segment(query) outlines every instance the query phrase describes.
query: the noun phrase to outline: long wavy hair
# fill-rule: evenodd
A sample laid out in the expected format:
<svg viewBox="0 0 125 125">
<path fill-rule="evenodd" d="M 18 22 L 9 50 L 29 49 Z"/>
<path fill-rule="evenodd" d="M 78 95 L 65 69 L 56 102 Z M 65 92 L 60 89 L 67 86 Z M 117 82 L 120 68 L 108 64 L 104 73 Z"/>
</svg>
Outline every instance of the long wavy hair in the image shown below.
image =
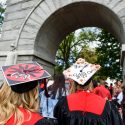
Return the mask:
<svg viewBox="0 0 125 125">
<path fill-rule="evenodd" d="M 24 117 L 23 113 L 19 110 L 19 107 L 21 107 L 27 110 L 27 111 L 29 115 L 27 120 L 26 118 L 26 121 L 30 120 L 31 116 L 31 115 L 30 111 L 34 112 L 38 112 L 39 106 L 38 108 L 39 103 L 38 96 L 38 87 L 34 88 L 34 89 L 24 93 L 20 94 L 17 93 L 11 90 L 11 87 L 8 86 L 7 83 L 3 83 L 2 87 L 0 89 L 0 125 L 5 125 L 10 118 L 11 118 L 13 114 L 14 116 L 14 124 L 12 125 L 21 125 L 24 121 Z"/>
<path fill-rule="evenodd" d="M 54 100 L 55 98 L 58 90 L 58 97 L 56 98 L 60 99 L 63 95 L 64 92 L 64 96 L 66 96 L 66 92 L 65 81 L 65 77 L 63 73 L 61 73 L 54 76 L 54 83 L 53 84 L 49 89 L 51 92 L 51 96 Z"/>
</svg>

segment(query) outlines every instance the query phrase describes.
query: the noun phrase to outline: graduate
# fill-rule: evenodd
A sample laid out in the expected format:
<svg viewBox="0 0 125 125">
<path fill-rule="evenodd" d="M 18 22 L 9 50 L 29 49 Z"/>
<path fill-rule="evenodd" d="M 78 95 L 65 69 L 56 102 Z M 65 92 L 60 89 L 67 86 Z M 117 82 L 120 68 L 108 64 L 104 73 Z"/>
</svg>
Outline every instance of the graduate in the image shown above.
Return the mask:
<svg viewBox="0 0 125 125">
<path fill-rule="evenodd" d="M 71 67 L 64 71 L 64 76 L 65 74 L 66 78 L 72 79 L 74 82 L 72 89 L 72 94 L 69 95 L 59 100 L 54 110 L 54 115 L 58 120 L 59 125 L 122 125 L 122 121 L 120 116 L 114 104 L 95 94 L 91 91 L 89 90 L 92 86 L 92 81 L 91 79 L 94 74 L 100 69 L 100 65 L 97 65 L 86 62 L 84 59 L 80 58 L 71 66 Z"/>
<path fill-rule="evenodd" d="M 64 73 L 59 73 L 61 74 L 58 74 L 54 76 L 54 80 L 53 84 L 48 87 L 48 91 L 49 97 L 45 96 L 44 91 L 41 93 L 40 92 L 41 103 L 40 101 L 40 106 L 41 112 L 40 112 L 44 118 L 46 118 L 50 124 L 48 125 L 58 125 L 58 121 L 57 120 L 53 115 L 53 111 L 56 104 L 61 97 L 66 96 L 67 92 L 66 91 L 65 82 L 65 78 L 63 74 Z"/>
<path fill-rule="evenodd" d="M 9 66 L 3 66 L 2 68 L 3 74 L 6 80 L 3 84 L 0 90 L 0 125 L 49 125 L 46 119 L 43 118 L 39 113 L 39 90 L 38 81 L 42 79 L 46 79 L 46 78 L 50 77 L 50 74 L 45 70 L 39 64 L 35 62 L 31 62 L 33 63 L 18 64 Z"/>
</svg>

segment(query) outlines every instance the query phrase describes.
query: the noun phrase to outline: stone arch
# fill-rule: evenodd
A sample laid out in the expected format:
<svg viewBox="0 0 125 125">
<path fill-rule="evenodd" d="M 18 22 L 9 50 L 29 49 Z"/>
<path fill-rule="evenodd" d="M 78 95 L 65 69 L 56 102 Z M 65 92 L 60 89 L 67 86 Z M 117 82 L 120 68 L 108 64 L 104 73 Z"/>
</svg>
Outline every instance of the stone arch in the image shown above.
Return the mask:
<svg viewBox="0 0 125 125">
<path fill-rule="evenodd" d="M 16 38 L 15 45 L 15 46 L 19 52 L 20 51 L 20 47 L 26 43 L 31 47 L 27 48 L 31 50 L 31 51 L 30 55 L 34 56 L 36 60 L 37 60 L 42 63 L 40 64 L 45 64 L 50 68 L 48 69 L 52 71 L 54 64 L 55 55 L 58 48 L 58 46 L 62 39 L 69 33 L 81 27 L 91 26 L 95 26 L 106 29 L 110 32 L 114 34 L 121 44 L 123 44 L 123 51 L 124 49 L 124 43 L 125 34 L 124 30 L 125 26 L 125 1 L 118 0 L 114 1 L 110 0 L 60 0 L 40 0 L 34 7 L 30 12 L 26 18 L 19 31 Z M 27 51 L 25 47 L 23 51 Z M 21 55 L 20 52 L 19 55 Z"/>
</svg>

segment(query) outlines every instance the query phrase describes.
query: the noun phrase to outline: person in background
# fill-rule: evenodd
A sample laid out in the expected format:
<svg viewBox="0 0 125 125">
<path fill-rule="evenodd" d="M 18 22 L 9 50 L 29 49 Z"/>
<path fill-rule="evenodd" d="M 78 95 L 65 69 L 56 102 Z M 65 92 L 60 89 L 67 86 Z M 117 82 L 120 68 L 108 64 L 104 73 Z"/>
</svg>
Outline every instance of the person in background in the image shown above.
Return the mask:
<svg viewBox="0 0 125 125">
<path fill-rule="evenodd" d="M 123 84 L 119 81 L 118 80 L 117 87 L 117 98 L 116 96 L 117 101 L 119 104 L 120 106 L 123 99 Z"/>
<path fill-rule="evenodd" d="M 66 96 L 68 93 L 68 91 L 66 91 L 65 77 L 63 73 L 62 73 L 55 75 L 54 80 L 54 81 L 53 85 L 49 87 L 49 91 L 50 91 L 51 98 L 55 99 L 55 98 L 59 99 L 63 97 L 61 96 Z"/>
<path fill-rule="evenodd" d="M 114 89 L 114 91 L 112 99 L 114 103 L 121 113 L 121 103 L 123 99 L 123 84 L 119 81 L 118 80 L 115 84 L 113 91 Z"/>
<path fill-rule="evenodd" d="M 104 82 L 105 88 L 108 89 L 109 89 L 108 83 L 106 82 Z M 109 90 L 109 92 L 110 92 L 110 91 Z"/>
<path fill-rule="evenodd" d="M 48 89 L 49 97 L 46 97 L 44 91 L 42 92 L 44 93 L 40 93 L 41 103 L 40 101 L 40 106 L 41 112 L 40 110 L 41 115 L 45 117 L 49 121 L 50 125 L 56 125 L 58 124 L 56 119 L 53 114 L 53 111 L 55 106 L 59 99 L 63 98 L 62 97 L 67 95 L 68 93 L 67 88 L 66 90 L 65 78 L 63 74 L 61 73 L 54 76 L 54 81 L 52 85 L 48 87 Z M 44 102 L 42 101 L 43 99 L 44 101 Z"/>
<path fill-rule="evenodd" d="M 66 95 L 70 94 L 70 91 L 72 80 L 68 79 L 65 79 L 65 83 Z"/>
<path fill-rule="evenodd" d="M 109 90 L 112 98 L 113 95 L 113 84 L 111 83 L 109 87 Z"/>
<path fill-rule="evenodd" d="M 54 111 L 54 115 L 58 120 L 58 124 L 61 125 L 122 125 L 122 121 L 120 116 L 116 108 L 110 102 L 95 94 L 89 90 L 93 85 L 92 80 L 92 76 L 100 69 L 100 65 L 91 64 L 85 61 L 84 59 L 80 58 L 69 68 L 63 72 L 66 77 L 73 80 L 75 82 L 71 84 L 75 86 L 74 87 L 72 93 L 62 99 L 60 99 L 55 107 Z"/>
<path fill-rule="evenodd" d="M 123 99 L 121 105 L 122 112 L 123 124 L 125 125 L 125 86 L 123 86 Z"/>
<path fill-rule="evenodd" d="M 93 90 L 95 94 L 96 94 L 107 100 L 111 100 L 112 99 L 111 95 L 109 91 L 105 86 L 107 83 L 104 81 L 99 83 L 101 84 Z"/>
<path fill-rule="evenodd" d="M 41 67 L 38 63 L 34 62 L 32 63 L 20 64 L 8 66 L 3 66 L 2 69 L 4 75 L 6 80 L 6 82 L 4 82 L 0 90 L 0 125 L 49 125 L 46 119 L 42 118 L 44 117 L 39 114 L 39 102 L 38 81 L 42 79 L 44 79 L 50 77 L 50 74 Z"/>
<path fill-rule="evenodd" d="M 114 85 L 113 90 L 113 94 L 112 99 L 116 99 L 118 94 L 118 89 L 117 82 L 115 82 Z"/>
</svg>

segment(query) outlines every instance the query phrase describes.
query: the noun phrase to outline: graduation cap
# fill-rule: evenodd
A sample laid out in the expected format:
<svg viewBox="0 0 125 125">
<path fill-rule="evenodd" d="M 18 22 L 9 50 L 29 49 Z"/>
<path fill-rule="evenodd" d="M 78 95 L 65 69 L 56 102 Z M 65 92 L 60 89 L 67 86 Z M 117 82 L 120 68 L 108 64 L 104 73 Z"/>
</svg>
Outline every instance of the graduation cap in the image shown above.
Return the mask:
<svg viewBox="0 0 125 125">
<path fill-rule="evenodd" d="M 38 82 L 39 80 L 47 78 L 51 76 L 46 70 L 44 70 L 42 66 L 40 66 L 37 62 L 33 62 L 31 63 L 19 64 L 7 66 L 2 66 L 2 71 L 7 83 L 11 88 L 14 91 L 18 93 L 21 93 L 26 92 L 34 88 L 38 85 Z"/>
<path fill-rule="evenodd" d="M 100 65 L 92 64 L 85 61 L 85 59 L 79 58 L 72 66 L 65 70 L 64 70 L 63 74 L 64 74 L 66 78 L 69 78 L 77 82 L 78 84 L 83 85 L 100 69 Z"/>
</svg>

